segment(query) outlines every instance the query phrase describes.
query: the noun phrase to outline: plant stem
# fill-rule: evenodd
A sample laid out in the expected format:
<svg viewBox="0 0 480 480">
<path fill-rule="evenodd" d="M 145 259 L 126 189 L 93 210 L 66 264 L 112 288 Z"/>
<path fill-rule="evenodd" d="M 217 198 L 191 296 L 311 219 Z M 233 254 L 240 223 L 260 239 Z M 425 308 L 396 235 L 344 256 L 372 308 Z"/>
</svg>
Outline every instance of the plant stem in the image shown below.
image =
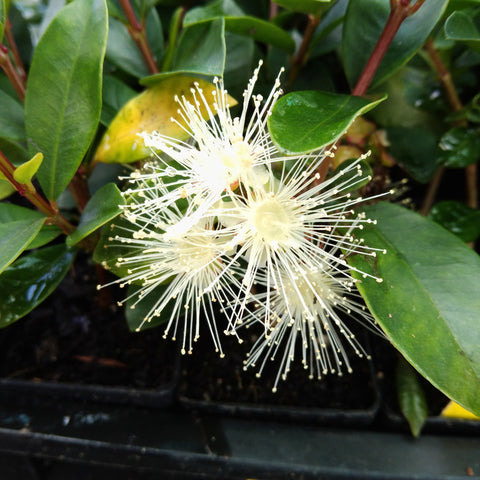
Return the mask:
<svg viewBox="0 0 480 480">
<path fill-rule="evenodd" d="M 16 69 L 20 77 L 23 81 L 25 86 L 27 77 L 25 68 L 22 61 L 21 57 L 12 32 L 12 27 L 11 22 L 7 19 L 5 26 L 5 36 L 10 47 L 11 52 L 15 63 Z"/>
<path fill-rule="evenodd" d="M 4 71 L 14 88 L 21 101 L 24 102 L 25 96 L 25 87 L 24 83 L 19 74 L 12 63 L 10 58 L 8 48 L 4 44 L 0 44 L 0 65 Z"/>
<path fill-rule="evenodd" d="M 391 9 L 389 16 L 382 32 L 367 63 L 364 68 L 357 83 L 352 91 L 352 95 L 361 96 L 366 93 L 382 60 L 391 44 L 403 21 L 418 10 L 425 0 L 419 0 L 414 4 L 410 6 L 410 0 L 390 0 Z"/>
<path fill-rule="evenodd" d="M 457 92 L 450 73 L 444 64 L 434 45 L 433 41 L 430 37 L 425 44 L 424 48 L 428 55 L 434 68 L 437 73 L 445 92 L 447 100 L 453 112 L 461 110 L 463 106 Z M 467 204 L 472 208 L 478 208 L 478 190 L 477 183 L 478 173 L 477 164 L 472 164 L 465 168 L 467 199 Z M 432 206 L 441 181 L 442 176 L 446 169 L 440 166 L 436 171 L 434 176 L 428 187 L 423 204 L 420 210 L 424 215 L 428 214 Z M 454 123 L 459 127 L 467 127 L 468 123 L 466 120 L 460 120 Z"/>
<path fill-rule="evenodd" d="M 308 17 L 308 21 L 301 44 L 297 53 L 294 59 L 292 60 L 287 82 L 288 86 L 291 87 L 295 81 L 300 71 L 306 60 L 306 55 L 311 41 L 314 33 L 320 21 L 320 16 L 315 16 L 310 14 Z"/>
<path fill-rule="evenodd" d="M 424 48 L 428 55 L 431 61 L 433 66 L 436 71 L 444 89 L 448 103 L 453 111 L 457 111 L 461 110 L 463 106 L 457 92 L 450 73 L 444 64 L 434 45 L 432 38 L 430 38 L 425 42 Z M 458 124 L 458 126 L 466 126 L 466 122 L 462 122 L 464 125 Z"/>
<path fill-rule="evenodd" d="M 21 184 L 14 179 L 15 166 L 6 158 L 4 154 L 0 150 L 0 171 L 19 193 L 27 199 L 40 211 L 48 217 L 50 222 L 56 225 L 67 235 L 71 234 L 75 229 L 75 227 L 67 221 L 59 211 L 57 206 L 48 202 L 42 197 L 40 195 L 32 184 Z"/>
<path fill-rule="evenodd" d="M 127 27 L 130 34 L 139 49 L 150 72 L 150 73 L 154 74 L 159 72 L 159 70 L 155 60 L 147 38 L 145 24 L 144 20 L 140 23 L 137 19 L 130 0 L 119 0 L 120 3 L 129 23 Z"/>
</svg>

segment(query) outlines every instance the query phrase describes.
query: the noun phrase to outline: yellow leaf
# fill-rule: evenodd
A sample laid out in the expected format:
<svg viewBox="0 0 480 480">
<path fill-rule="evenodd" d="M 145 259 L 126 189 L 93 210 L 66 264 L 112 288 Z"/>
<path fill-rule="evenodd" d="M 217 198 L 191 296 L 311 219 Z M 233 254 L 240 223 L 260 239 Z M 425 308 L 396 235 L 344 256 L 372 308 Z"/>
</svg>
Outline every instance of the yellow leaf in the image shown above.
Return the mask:
<svg viewBox="0 0 480 480">
<path fill-rule="evenodd" d="M 448 405 L 445 407 L 441 413 L 441 417 L 456 418 L 461 419 L 476 420 L 480 420 L 480 418 L 453 401 L 450 401 Z"/>
<path fill-rule="evenodd" d="M 93 162 L 116 163 L 129 163 L 146 158 L 151 155 L 151 150 L 145 147 L 138 133 L 156 131 L 162 134 L 184 141 L 188 136 L 184 130 L 176 123 L 172 119 L 182 122 L 178 112 L 179 105 L 173 98 L 184 96 L 193 102 L 193 96 L 191 90 L 197 83 L 211 107 L 215 99 L 211 92 L 216 90 L 215 85 L 202 79 L 182 74 L 176 74 L 162 79 L 157 83 L 129 101 L 118 113 L 107 130 L 95 154 Z M 237 103 L 232 97 L 228 97 L 229 107 Z M 207 119 L 206 109 L 203 113 Z"/>
<path fill-rule="evenodd" d="M 41 164 L 43 160 L 43 154 L 39 152 L 33 157 L 28 161 L 17 167 L 14 172 L 13 176 L 16 181 L 21 184 L 29 184 L 36 173 Z"/>
</svg>

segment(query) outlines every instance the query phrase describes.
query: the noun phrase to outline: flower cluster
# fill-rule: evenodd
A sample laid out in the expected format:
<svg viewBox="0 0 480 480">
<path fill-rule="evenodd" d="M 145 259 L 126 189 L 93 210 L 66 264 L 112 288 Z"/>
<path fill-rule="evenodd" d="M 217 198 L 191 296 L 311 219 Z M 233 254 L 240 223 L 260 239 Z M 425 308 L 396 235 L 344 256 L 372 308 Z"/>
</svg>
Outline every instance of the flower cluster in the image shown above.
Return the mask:
<svg viewBox="0 0 480 480">
<path fill-rule="evenodd" d="M 345 163 L 328 177 L 322 176 L 331 153 L 324 151 L 293 157 L 284 157 L 272 143 L 266 122 L 276 100 L 281 93 L 279 77 L 267 99 L 253 93 L 260 66 L 255 71 L 244 94 L 243 107 L 238 117 L 232 118 L 223 84 L 217 80 L 213 99 L 207 99 L 198 85 L 191 90 L 191 98 L 177 98 L 182 127 L 192 139 L 186 143 L 154 132 L 142 134 L 145 144 L 158 153 L 153 160 L 128 178 L 122 223 L 110 239 L 113 244 L 122 244 L 126 252 L 116 265 L 125 272 L 120 284 L 139 286 L 126 298 L 132 309 L 150 295 L 156 295 L 139 329 L 156 317 L 165 317 L 165 336 L 182 337 L 182 353 L 190 352 L 201 331 L 208 327 L 217 351 L 223 356 L 220 337 L 223 332 L 241 338 L 242 330 L 258 323 L 261 327 L 258 339 L 246 359 L 244 368 L 257 366 L 259 376 L 267 361 L 278 359 L 279 368 L 274 391 L 281 377 L 286 377 L 292 361 L 298 356 L 312 376 L 351 370 L 344 343 L 360 356 L 365 353 L 341 317 L 349 314 L 376 329 L 373 319 L 362 304 L 346 261 L 347 256 L 353 254 L 376 256 L 378 252 L 362 243 L 358 233 L 370 220 L 353 208 L 364 200 L 353 192 L 368 180 L 361 167 L 363 158 Z"/>
</svg>

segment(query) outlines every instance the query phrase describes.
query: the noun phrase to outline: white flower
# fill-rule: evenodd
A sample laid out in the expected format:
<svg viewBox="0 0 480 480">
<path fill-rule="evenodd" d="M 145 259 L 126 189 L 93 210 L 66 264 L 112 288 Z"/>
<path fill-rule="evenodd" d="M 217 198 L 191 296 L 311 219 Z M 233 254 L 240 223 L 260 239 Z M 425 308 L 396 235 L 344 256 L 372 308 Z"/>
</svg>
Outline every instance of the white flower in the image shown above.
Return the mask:
<svg viewBox="0 0 480 480">
<path fill-rule="evenodd" d="M 154 200 L 152 207 L 161 209 L 175 201 L 187 195 L 196 200 L 189 205 L 181 225 L 186 229 L 208 211 L 224 194 L 236 189 L 239 184 L 258 186 L 266 182 L 268 176 L 264 166 L 272 162 L 277 151 L 272 142 L 266 125 L 267 119 L 276 100 L 281 93 L 279 77 L 277 78 L 268 98 L 264 101 L 261 95 L 254 95 L 253 91 L 262 62 L 260 62 L 243 95 L 243 104 L 240 116 L 233 118 L 230 112 L 227 92 L 224 88 L 222 80 L 215 79 L 216 90 L 212 92 L 214 96 L 213 109 L 197 83 L 191 90 L 193 103 L 184 97 L 174 99 L 180 104 L 178 112 L 182 120 L 181 124 L 173 119 L 191 137 L 187 143 L 154 132 L 142 134 L 146 146 L 164 153 L 157 156 L 159 161 L 152 174 L 157 178 L 162 178 L 169 186 L 169 193 L 161 199 Z M 202 116 L 205 111 L 208 115 L 207 122 Z M 253 111 L 247 116 L 253 102 Z"/>
<path fill-rule="evenodd" d="M 155 133 L 143 133 L 145 144 L 160 152 L 155 160 L 129 177 L 124 216 L 128 225 L 118 227 L 119 233 L 111 241 L 129 248 L 128 253 L 118 259 L 118 266 L 127 269 L 127 275 L 117 283 L 141 285 L 140 289 L 126 299 L 133 308 L 150 295 L 158 295 L 140 327 L 170 310 L 164 334 L 182 338 L 182 350 L 190 353 L 204 323 L 208 327 L 216 348 L 222 354 L 219 331 L 238 336 L 239 329 L 255 324 L 262 324 L 264 331 L 246 360 L 246 367 L 258 365 L 260 374 L 268 358 L 281 359 L 275 389 L 281 376 L 286 376 L 299 348 L 304 367 L 317 376 L 351 369 L 343 341 L 359 355 L 365 353 L 343 321 L 345 316 L 352 316 L 371 327 L 376 328 L 371 316 L 362 305 L 346 261 L 347 256 L 357 254 L 375 257 L 379 251 L 364 245 L 360 235 L 363 226 L 371 221 L 355 209 L 364 199 L 351 193 L 371 178 L 362 171 L 362 158 L 342 164 L 330 177 L 320 178 L 330 153 L 324 151 L 284 158 L 273 144 L 266 125 L 267 118 L 280 92 L 278 78 L 266 101 L 252 94 L 260 66 L 248 84 L 240 116 L 232 118 L 228 105 L 228 96 L 221 81 L 217 81 L 213 109 L 198 86 L 192 89 L 193 103 L 184 98 L 178 99 L 182 127 L 192 138 L 186 143 Z M 217 309 L 227 317 L 220 329 Z M 252 99 L 254 104 L 251 117 L 247 116 Z"/>
<path fill-rule="evenodd" d="M 232 289 L 240 283 L 235 276 L 235 265 L 231 264 L 229 269 L 224 268 L 224 257 L 230 247 L 231 235 L 226 231 L 215 231 L 212 219 L 203 219 L 186 231 L 177 232 L 177 227 L 183 218 L 183 211 L 174 203 L 160 212 L 148 208 L 149 201 L 166 193 L 165 185 L 161 181 L 145 180 L 140 176 L 138 192 L 135 196 L 126 195 L 128 202 L 123 208 L 123 216 L 126 221 L 116 227 L 118 234 L 110 239 L 113 245 L 122 245 L 129 252 L 117 260 L 117 267 L 127 269 L 127 275 L 113 283 L 119 283 L 122 287 L 128 285 L 138 285 L 142 287 L 119 304 L 129 301 L 131 308 L 135 308 L 147 295 L 158 295 L 152 307 L 136 330 L 141 330 L 144 325 L 168 311 L 168 319 L 165 323 L 165 337 L 171 334 L 174 340 L 178 337 L 182 337 L 182 353 L 191 353 L 193 344 L 199 338 L 202 322 L 207 325 L 216 349 L 223 356 L 216 316 L 224 303 L 237 294 Z"/>
<path fill-rule="evenodd" d="M 380 332 L 373 318 L 368 312 L 355 291 L 354 281 L 346 269 L 342 271 L 337 268 L 307 269 L 302 265 L 294 265 L 289 272 L 280 270 L 277 285 L 270 296 L 268 307 L 271 311 L 271 323 L 268 333 L 259 337 L 247 357 L 244 368 L 252 367 L 257 369 L 257 376 L 260 377 L 268 361 L 276 361 L 279 365 L 273 389 L 275 392 L 280 378 L 285 380 L 290 370 L 291 363 L 299 356 L 305 369 L 310 370 L 310 378 L 319 378 L 328 373 L 342 375 L 343 371 L 351 372 L 347 349 L 351 350 L 360 357 L 366 356 L 365 351 L 345 323 L 345 317 L 349 317 L 363 324 L 369 329 Z M 257 311 L 249 312 L 244 326 L 247 328 L 256 323 L 260 323 L 266 309 L 266 303 L 262 301 Z M 258 297 L 263 301 L 265 295 Z"/>
<path fill-rule="evenodd" d="M 270 290 L 278 287 L 286 274 L 292 283 L 297 276 L 296 267 L 311 271 L 321 271 L 326 268 L 343 272 L 346 264 L 345 256 L 353 254 L 376 256 L 379 250 L 366 247 L 356 234 L 371 220 L 353 210 L 363 199 L 352 195 L 350 191 L 367 179 L 360 166 L 361 158 L 344 166 L 332 177 L 322 182 L 317 171 L 327 155 L 316 153 L 295 159 L 288 173 L 284 162 L 280 181 L 270 171 L 270 181 L 260 188 L 243 189 L 243 194 L 231 195 L 229 206 L 216 212 L 221 223 L 230 226 L 239 249 L 235 258 L 244 258 L 247 264 L 242 283 L 242 293 L 231 308 L 236 312 L 236 317 L 240 318 L 250 298 L 259 275 L 264 275 L 267 290 L 263 321 L 267 330 L 271 324 Z"/>
</svg>

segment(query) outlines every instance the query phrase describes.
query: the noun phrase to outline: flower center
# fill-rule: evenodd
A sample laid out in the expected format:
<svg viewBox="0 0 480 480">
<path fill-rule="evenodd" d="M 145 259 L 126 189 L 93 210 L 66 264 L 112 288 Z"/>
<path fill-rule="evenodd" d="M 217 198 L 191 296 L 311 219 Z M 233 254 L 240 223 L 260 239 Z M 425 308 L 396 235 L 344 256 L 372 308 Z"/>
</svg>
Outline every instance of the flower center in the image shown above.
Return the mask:
<svg viewBox="0 0 480 480">
<path fill-rule="evenodd" d="M 289 279 L 284 282 L 287 297 L 279 296 L 277 308 L 281 311 L 285 308 L 284 301 L 288 304 L 294 316 L 307 312 L 312 316 L 317 312 L 319 312 L 327 307 L 330 308 L 338 302 L 339 298 L 332 288 L 331 283 L 331 279 L 320 271 L 312 271 L 302 278 L 298 278 L 294 280 Z"/>
<path fill-rule="evenodd" d="M 254 226 L 259 235 L 268 243 L 274 244 L 280 244 L 288 242 L 291 231 L 291 221 L 289 213 L 283 205 L 279 201 L 273 198 L 264 201 L 257 206 L 254 212 L 253 219 Z"/>
</svg>

